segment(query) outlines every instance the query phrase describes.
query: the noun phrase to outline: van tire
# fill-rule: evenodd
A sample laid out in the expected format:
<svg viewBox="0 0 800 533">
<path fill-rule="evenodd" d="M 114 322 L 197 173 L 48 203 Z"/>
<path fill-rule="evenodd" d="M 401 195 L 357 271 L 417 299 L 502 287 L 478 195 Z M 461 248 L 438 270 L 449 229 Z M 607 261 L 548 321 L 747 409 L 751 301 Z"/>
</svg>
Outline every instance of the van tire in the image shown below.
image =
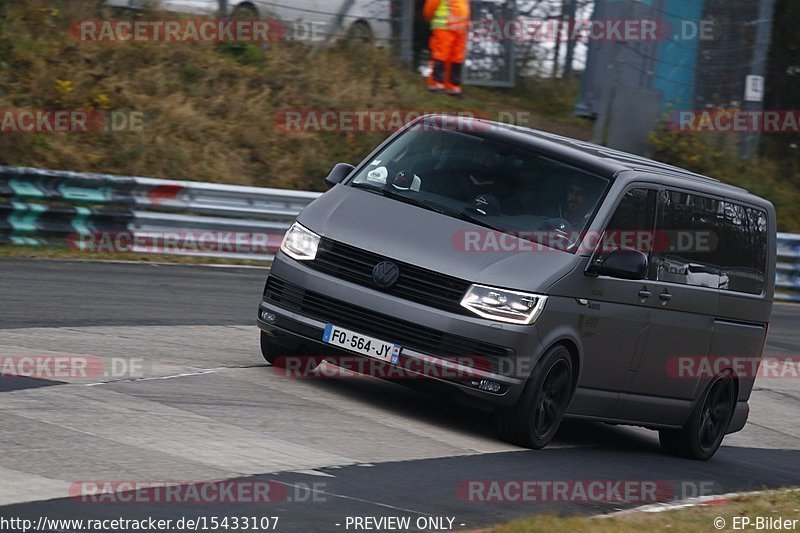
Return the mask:
<svg viewBox="0 0 800 533">
<path fill-rule="evenodd" d="M 542 358 L 528 380 L 520 398 L 514 407 L 497 409 L 495 413 L 495 427 L 500 438 L 514 444 L 533 449 L 543 448 L 553 439 L 565 414 L 573 394 L 573 366 L 570 352 L 563 346 L 559 345 L 550 349 Z"/>
<path fill-rule="evenodd" d="M 273 339 L 265 332 L 261 330 L 260 335 L 260 342 L 261 352 L 266 362 L 273 366 L 280 368 L 286 368 L 288 363 L 291 358 L 303 358 L 302 362 L 297 366 L 301 372 L 314 370 L 318 365 L 320 361 L 316 358 L 302 355 L 294 351 L 285 348 L 275 343 Z"/>
<path fill-rule="evenodd" d="M 662 449 L 669 454 L 692 459 L 705 461 L 711 458 L 719 448 L 732 418 L 736 403 L 736 389 L 733 377 L 729 374 L 720 374 L 714 378 L 695 407 L 685 425 L 679 429 L 664 429 L 659 431 L 659 438 Z"/>
</svg>

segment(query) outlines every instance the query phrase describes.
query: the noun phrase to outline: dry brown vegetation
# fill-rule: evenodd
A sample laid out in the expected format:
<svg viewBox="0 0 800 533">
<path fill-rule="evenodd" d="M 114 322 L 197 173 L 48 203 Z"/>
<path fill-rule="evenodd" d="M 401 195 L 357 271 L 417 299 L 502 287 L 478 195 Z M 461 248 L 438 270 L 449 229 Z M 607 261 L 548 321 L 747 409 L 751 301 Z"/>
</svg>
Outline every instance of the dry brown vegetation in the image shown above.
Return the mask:
<svg viewBox="0 0 800 533">
<path fill-rule="evenodd" d="M 522 112 L 528 120 L 526 125 L 582 139 L 590 138 L 593 124 L 571 116 L 578 84 L 552 80 L 521 80 L 515 90 L 469 88 L 463 101 L 428 94 L 421 76 L 398 65 L 390 49 L 333 44 L 312 55 L 310 47 L 300 43 L 218 44 L 91 43 L 70 36 L 69 25 L 78 20 L 121 17 L 102 7 L 102 0 L 0 0 L 0 109 L 68 109 L 142 113 L 144 119 L 142 131 L 76 133 L 0 134 L 0 164 L 314 190 L 323 190 L 322 178 L 336 161 L 359 162 L 387 133 L 284 133 L 274 126 L 276 115 L 287 110 L 414 110 L 430 112 L 467 112 L 490 118 Z M 651 138 L 655 158 L 741 185 L 775 202 L 783 231 L 800 231 L 800 175 L 778 161 L 741 162 L 728 150 L 717 149 L 700 136 L 660 131 Z M 176 17 L 155 11 L 123 16 L 151 19 Z"/>
<path fill-rule="evenodd" d="M 756 530 L 758 516 L 764 519 L 764 523 L 775 524 L 775 520 L 798 519 L 800 510 L 800 492 L 795 490 L 775 491 L 739 497 L 731 501 L 714 504 L 661 512 L 636 512 L 603 518 L 591 517 L 581 517 L 561 518 L 551 515 L 541 515 L 485 530 L 491 533 L 544 533 L 557 532 L 580 533 L 608 532 L 615 533 L 638 533 L 643 531 L 662 532 L 711 532 L 721 530 Z M 750 519 L 749 527 L 742 527 L 744 516 Z M 785 526 L 785 522 L 781 522 L 783 529 L 796 530 Z M 772 530 L 772 527 L 761 527 L 762 530 Z M 767 522 L 766 518 L 772 518 L 773 522 Z"/>
<path fill-rule="evenodd" d="M 211 44 L 95 43 L 79 41 L 69 35 L 69 24 L 77 20 L 118 16 L 88 0 L 0 2 L 5 17 L 0 24 L 0 108 L 17 108 L 134 111 L 144 113 L 143 131 L 40 134 L 23 133 L 0 135 L 0 163 L 51 168 L 306 189 L 321 189 L 324 175 L 336 161 L 358 162 L 388 133 L 284 133 L 275 128 L 275 115 L 288 109 L 472 111 L 494 118 L 498 111 L 532 110 L 524 90 L 509 92 L 472 89 L 464 101 L 427 94 L 421 77 L 398 66 L 389 49 L 333 44 L 312 57 L 309 46 L 297 43 L 245 44 Z M 577 119 L 553 117 L 554 102 L 542 102 L 543 113 L 536 113 L 536 125 L 583 137 L 589 127 Z M 126 15 L 147 19 L 175 16 L 152 12 Z M 550 89 L 551 94 L 569 96 L 575 90 Z M 572 105 L 563 96 L 561 106 Z"/>
</svg>

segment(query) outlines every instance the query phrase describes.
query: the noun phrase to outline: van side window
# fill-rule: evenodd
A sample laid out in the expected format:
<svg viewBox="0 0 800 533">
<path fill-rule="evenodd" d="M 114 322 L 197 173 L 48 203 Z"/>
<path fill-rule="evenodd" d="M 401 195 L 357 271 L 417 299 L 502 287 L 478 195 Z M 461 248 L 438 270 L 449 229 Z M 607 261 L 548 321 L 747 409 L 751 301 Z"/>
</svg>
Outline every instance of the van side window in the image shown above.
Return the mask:
<svg viewBox="0 0 800 533">
<path fill-rule="evenodd" d="M 604 232 L 601 251 L 597 258 L 604 260 L 613 250 L 621 248 L 636 249 L 649 255 L 653 248 L 654 241 L 653 237 L 656 191 L 642 188 L 636 188 L 628 191 L 622 199 Z"/>
<path fill-rule="evenodd" d="M 764 290 L 768 243 L 767 228 L 767 213 L 761 210 L 725 201 L 723 226 L 721 229 L 719 253 L 722 270 L 720 288 L 726 290 L 760 295 Z"/>
<path fill-rule="evenodd" d="M 669 190 L 664 192 L 661 212 L 658 223 L 659 246 L 651 265 L 651 272 L 656 280 L 712 288 L 720 288 L 724 280 L 721 274 L 722 257 L 719 241 L 725 230 L 724 202 L 718 199 L 682 192 Z"/>
</svg>

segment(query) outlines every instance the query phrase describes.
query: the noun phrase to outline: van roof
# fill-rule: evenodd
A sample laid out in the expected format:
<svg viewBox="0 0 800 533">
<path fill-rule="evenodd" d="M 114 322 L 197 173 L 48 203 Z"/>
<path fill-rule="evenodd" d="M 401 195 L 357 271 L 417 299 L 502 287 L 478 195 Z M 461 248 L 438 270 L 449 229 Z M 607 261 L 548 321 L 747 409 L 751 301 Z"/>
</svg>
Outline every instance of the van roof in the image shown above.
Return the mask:
<svg viewBox="0 0 800 533">
<path fill-rule="evenodd" d="M 492 125 L 493 131 L 504 130 L 522 142 L 536 140 L 537 148 L 549 147 L 551 151 L 559 153 L 566 157 L 582 156 L 583 160 L 590 159 L 599 166 L 616 173 L 626 171 L 646 171 L 670 177 L 684 179 L 697 183 L 701 183 L 732 192 L 750 194 L 746 189 L 721 182 L 720 180 L 681 168 L 663 163 L 644 157 L 588 142 L 534 129 L 482 119 L 470 119 Z"/>
</svg>

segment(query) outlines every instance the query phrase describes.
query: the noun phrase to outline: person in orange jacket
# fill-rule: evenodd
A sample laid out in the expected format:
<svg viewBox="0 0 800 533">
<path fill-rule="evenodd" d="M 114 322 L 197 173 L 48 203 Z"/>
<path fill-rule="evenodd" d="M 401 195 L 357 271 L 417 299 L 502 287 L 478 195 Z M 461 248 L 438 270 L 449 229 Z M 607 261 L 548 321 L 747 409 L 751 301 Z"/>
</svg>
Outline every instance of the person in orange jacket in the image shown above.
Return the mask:
<svg viewBox="0 0 800 533">
<path fill-rule="evenodd" d="M 429 44 L 432 64 L 432 71 L 428 79 L 428 87 L 431 91 L 438 92 L 443 91 L 447 94 L 458 96 L 462 95 L 462 72 L 466 54 L 469 26 L 471 14 L 469 0 L 425 0 L 423 15 L 431 24 L 432 33 Z"/>
</svg>

